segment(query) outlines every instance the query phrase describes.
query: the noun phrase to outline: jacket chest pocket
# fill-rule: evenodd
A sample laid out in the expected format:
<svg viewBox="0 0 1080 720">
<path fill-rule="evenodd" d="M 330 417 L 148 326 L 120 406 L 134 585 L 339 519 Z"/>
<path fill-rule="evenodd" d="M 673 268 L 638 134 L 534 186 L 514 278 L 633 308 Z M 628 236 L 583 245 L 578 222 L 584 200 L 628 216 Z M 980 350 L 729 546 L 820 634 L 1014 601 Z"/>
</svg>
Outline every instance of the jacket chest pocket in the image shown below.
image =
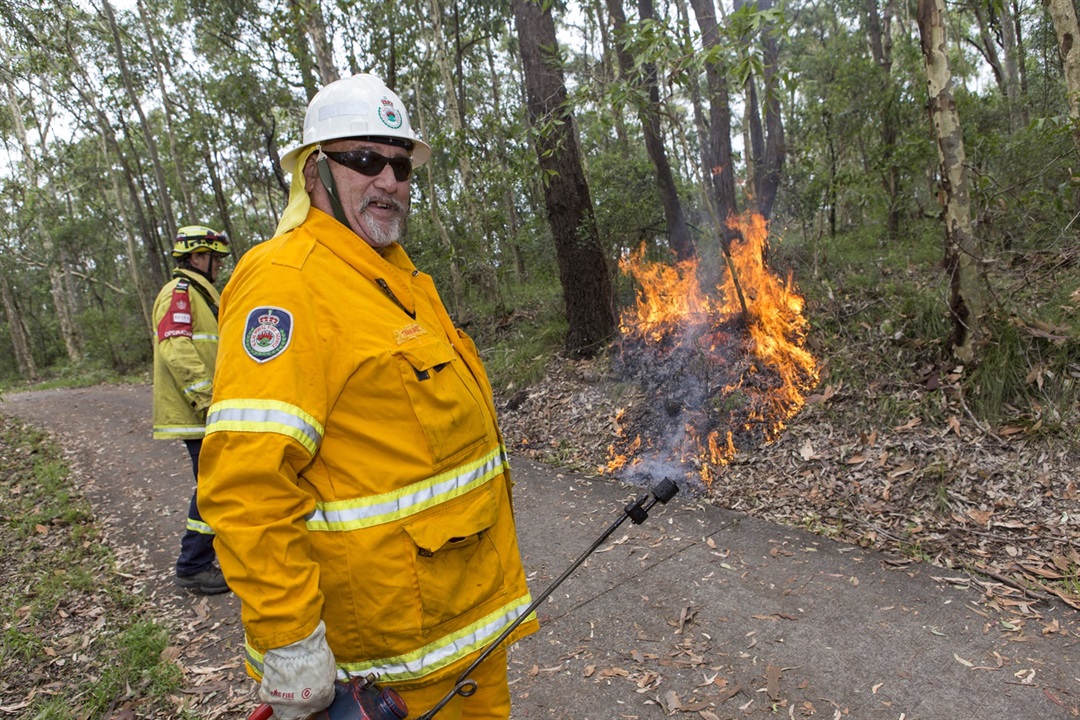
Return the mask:
<svg viewBox="0 0 1080 720">
<path fill-rule="evenodd" d="M 438 342 L 429 342 L 398 349 L 394 352 L 402 379 L 417 421 L 427 442 L 436 469 L 440 468 L 460 454 L 482 443 L 488 438 L 490 427 L 478 388 L 451 345 Z"/>
<path fill-rule="evenodd" d="M 452 501 L 414 521 L 404 524 L 404 529 L 415 548 L 415 569 L 422 609 L 422 628 L 427 631 L 476 609 L 501 594 L 503 583 L 502 561 L 494 542 L 491 531 L 498 517 L 498 504 L 493 487 L 489 484 L 460 500 Z"/>
</svg>

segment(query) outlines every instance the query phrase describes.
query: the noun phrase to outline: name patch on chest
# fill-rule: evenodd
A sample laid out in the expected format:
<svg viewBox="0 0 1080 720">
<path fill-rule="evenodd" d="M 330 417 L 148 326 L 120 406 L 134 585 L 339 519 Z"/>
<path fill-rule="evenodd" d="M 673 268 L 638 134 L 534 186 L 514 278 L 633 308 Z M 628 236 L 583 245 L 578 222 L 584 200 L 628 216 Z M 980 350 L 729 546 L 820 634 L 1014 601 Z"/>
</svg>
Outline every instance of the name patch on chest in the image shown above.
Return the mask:
<svg viewBox="0 0 1080 720">
<path fill-rule="evenodd" d="M 400 345 L 411 339 L 427 334 L 428 331 L 422 326 L 416 323 L 414 323 L 401 328 L 394 330 L 394 337 L 397 344 Z"/>
<path fill-rule="evenodd" d="M 282 308 L 269 306 L 254 308 L 248 313 L 243 339 L 244 350 L 255 362 L 264 363 L 283 353 L 287 348 L 291 340 L 293 318 L 290 312 Z"/>
</svg>

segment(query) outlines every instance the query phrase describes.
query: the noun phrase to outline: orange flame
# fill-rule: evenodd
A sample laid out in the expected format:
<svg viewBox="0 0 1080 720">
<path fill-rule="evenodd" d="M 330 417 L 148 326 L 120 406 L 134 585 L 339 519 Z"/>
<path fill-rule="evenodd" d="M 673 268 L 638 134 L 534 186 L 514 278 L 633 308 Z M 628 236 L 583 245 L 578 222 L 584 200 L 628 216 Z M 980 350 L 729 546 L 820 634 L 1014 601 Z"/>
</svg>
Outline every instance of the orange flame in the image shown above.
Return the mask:
<svg viewBox="0 0 1080 720">
<path fill-rule="evenodd" d="M 748 337 L 748 350 L 754 361 L 716 395 L 722 398 L 737 394 L 745 399 L 747 417 L 730 419 L 744 430 L 756 425 L 768 442 L 776 438 L 787 420 L 805 405 L 805 393 L 818 382 L 817 362 L 804 346 L 809 323 L 803 315 L 804 299 L 797 292 L 790 274 L 784 281 L 772 272 L 765 262 L 768 239 L 767 221 L 759 214 L 749 213 L 729 219 L 729 227 L 738 231 L 743 239 L 731 242 L 728 267 L 714 293 L 703 292 L 698 279 L 698 259 L 692 259 L 669 265 L 644 260 L 644 246 L 619 262 L 622 272 L 633 277 L 641 287 L 634 305 L 623 312 L 619 325 L 624 338 L 633 338 L 656 348 L 692 336 L 705 359 L 725 366 L 723 350 L 731 351 L 731 335 L 722 328 L 742 317 Z M 740 427 L 707 427 L 706 412 L 692 415 L 669 447 L 671 458 L 690 467 L 707 486 L 714 480 L 717 467 L 727 464 L 737 452 L 733 433 Z M 609 463 L 602 471 L 612 472 L 637 462 L 642 443 L 640 436 L 627 445 L 622 438 L 609 448 Z M 779 381 L 779 385 L 750 381 L 766 367 Z M 615 421 L 621 432 L 621 414 Z"/>
</svg>

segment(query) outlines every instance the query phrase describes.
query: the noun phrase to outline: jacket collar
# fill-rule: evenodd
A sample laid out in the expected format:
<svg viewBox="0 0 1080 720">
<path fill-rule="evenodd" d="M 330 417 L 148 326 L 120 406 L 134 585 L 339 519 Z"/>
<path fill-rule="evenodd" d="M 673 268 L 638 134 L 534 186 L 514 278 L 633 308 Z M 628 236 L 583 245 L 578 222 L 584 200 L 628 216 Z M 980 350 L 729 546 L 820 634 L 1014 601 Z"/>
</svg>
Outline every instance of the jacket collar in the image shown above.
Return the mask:
<svg viewBox="0 0 1080 720">
<path fill-rule="evenodd" d="M 303 227 L 312 234 L 316 240 L 371 281 L 393 295 L 393 299 L 408 313 L 414 315 L 416 311 L 416 304 L 411 280 L 417 273 L 415 266 L 399 243 L 394 243 L 378 251 L 371 247 L 359 236 L 340 223 L 335 218 L 315 208 L 311 208 Z"/>
<path fill-rule="evenodd" d="M 198 285 L 207 294 L 213 299 L 215 305 L 220 305 L 220 296 L 219 292 L 215 286 L 199 273 L 182 268 L 175 268 L 173 272 L 173 277 L 183 277 Z"/>
</svg>

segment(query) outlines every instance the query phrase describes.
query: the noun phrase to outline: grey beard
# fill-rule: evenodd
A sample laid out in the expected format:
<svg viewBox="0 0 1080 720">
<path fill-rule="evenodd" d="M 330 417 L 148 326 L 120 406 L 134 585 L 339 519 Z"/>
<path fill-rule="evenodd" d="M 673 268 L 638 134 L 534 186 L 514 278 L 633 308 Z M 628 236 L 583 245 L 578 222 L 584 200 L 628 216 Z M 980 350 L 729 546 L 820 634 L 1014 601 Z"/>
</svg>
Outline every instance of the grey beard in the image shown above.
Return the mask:
<svg viewBox="0 0 1080 720">
<path fill-rule="evenodd" d="M 382 198 L 378 201 L 392 205 L 398 213 L 398 218 L 387 223 L 375 221 L 368 217 L 365 224 L 367 228 L 369 237 L 364 238 L 374 246 L 382 248 L 400 240 L 407 230 L 408 214 L 408 207 L 393 198 Z M 359 213 L 362 215 L 375 198 L 364 197 L 359 208 Z"/>
</svg>

